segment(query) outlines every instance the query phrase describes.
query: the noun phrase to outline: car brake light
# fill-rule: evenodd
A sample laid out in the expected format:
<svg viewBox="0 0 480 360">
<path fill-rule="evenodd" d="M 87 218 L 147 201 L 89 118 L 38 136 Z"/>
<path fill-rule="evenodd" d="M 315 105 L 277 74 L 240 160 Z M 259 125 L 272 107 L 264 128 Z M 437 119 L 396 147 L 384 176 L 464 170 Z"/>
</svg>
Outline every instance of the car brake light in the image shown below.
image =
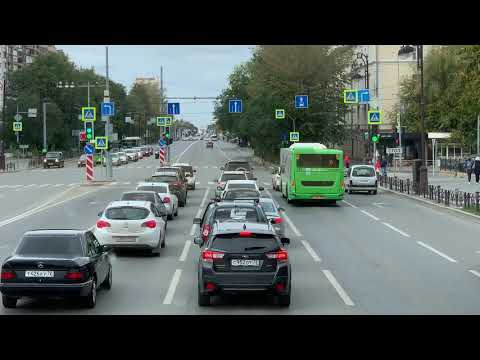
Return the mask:
<svg viewBox="0 0 480 360">
<path fill-rule="evenodd" d="M 205 224 L 203 227 L 202 232 L 202 237 L 204 241 L 207 241 L 208 237 L 209 234 L 211 230 L 211 226 L 209 224 Z"/>
<path fill-rule="evenodd" d="M 16 273 L 14 271 L 8 270 L 2 270 L 1 275 L 1 280 L 11 280 L 16 278 Z"/>
<path fill-rule="evenodd" d="M 268 253 L 266 254 L 267 258 L 271 259 L 275 259 L 279 262 L 284 262 L 288 260 L 288 252 L 284 249 L 282 249 L 278 251 L 273 253 Z"/>
<path fill-rule="evenodd" d="M 283 219 L 280 217 L 276 217 L 278 218 L 274 218 L 274 222 L 275 224 L 279 224 L 283 222 Z"/>
<path fill-rule="evenodd" d="M 215 251 L 209 250 L 203 250 L 202 253 L 202 257 L 203 261 L 213 263 L 213 260 L 216 259 L 221 259 L 223 258 L 225 254 L 222 252 Z"/>
<path fill-rule="evenodd" d="M 281 292 L 285 290 L 285 284 L 283 282 L 279 282 L 275 284 L 276 290 Z"/>
<path fill-rule="evenodd" d="M 111 226 L 110 223 L 107 222 L 103 220 L 98 220 L 96 224 L 97 228 L 101 229 L 102 228 L 109 227 Z"/>
<path fill-rule="evenodd" d="M 165 197 L 163 200 L 163 203 L 170 203 L 170 198 L 169 197 Z"/>
<path fill-rule="evenodd" d="M 205 285 L 206 290 L 209 291 L 215 290 L 216 287 L 214 283 L 211 282 L 207 282 Z"/>
<path fill-rule="evenodd" d="M 248 231 L 242 231 L 239 233 L 240 237 L 248 237 L 252 236 L 252 232 Z"/>
<path fill-rule="evenodd" d="M 152 229 L 156 227 L 156 221 L 154 220 L 150 220 L 145 222 L 140 226 L 145 227 L 147 227 Z"/>
<path fill-rule="evenodd" d="M 83 278 L 83 273 L 79 271 L 71 271 L 66 274 L 65 274 L 64 278 L 70 280 L 82 280 Z"/>
</svg>

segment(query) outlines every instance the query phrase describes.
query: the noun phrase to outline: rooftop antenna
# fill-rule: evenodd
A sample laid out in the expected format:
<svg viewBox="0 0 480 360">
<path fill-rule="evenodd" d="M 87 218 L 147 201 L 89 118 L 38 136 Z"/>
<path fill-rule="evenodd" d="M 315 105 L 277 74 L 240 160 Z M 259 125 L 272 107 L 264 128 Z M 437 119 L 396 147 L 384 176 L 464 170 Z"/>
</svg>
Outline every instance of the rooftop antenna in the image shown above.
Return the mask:
<svg viewBox="0 0 480 360">
<path fill-rule="evenodd" d="M 246 224 L 243 225 L 243 230 L 246 230 Z"/>
</svg>

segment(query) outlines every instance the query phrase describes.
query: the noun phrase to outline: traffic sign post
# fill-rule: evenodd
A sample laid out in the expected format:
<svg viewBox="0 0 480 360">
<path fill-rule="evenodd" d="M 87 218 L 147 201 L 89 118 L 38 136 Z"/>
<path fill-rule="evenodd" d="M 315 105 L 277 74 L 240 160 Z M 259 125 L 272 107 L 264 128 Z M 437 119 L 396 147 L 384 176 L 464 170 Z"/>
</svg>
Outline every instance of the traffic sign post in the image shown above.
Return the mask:
<svg viewBox="0 0 480 360">
<path fill-rule="evenodd" d="M 91 154 L 87 154 L 86 157 L 86 163 L 85 161 L 86 167 L 86 177 L 87 181 L 93 181 L 94 179 L 93 160 L 93 153 Z"/>
<path fill-rule="evenodd" d="M 28 111 L 28 117 L 32 117 L 33 118 L 37 117 L 37 109 L 35 108 L 29 108 Z"/>
<path fill-rule="evenodd" d="M 88 143 L 84 146 L 84 153 L 87 155 L 93 155 L 94 151 L 94 146 L 93 148 L 92 144 Z"/>
<path fill-rule="evenodd" d="M 289 133 L 290 135 L 290 142 L 299 142 L 299 132 L 291 132 Z"/>
<path fill-rule="evenodd" d="M 362 90 L 358 90 L 358 103 L 361 104 L 368 104 L 370 100 L 370 96 L 369 89 L 360 89 Z"/>
<path fill-rule="evenodd" d="M 357 104 L 358 102 L 358 94 L 357 90 L 344 90 L 344 103 L 347 104 Z"/>
<path fill-rule="evenodd" d="M 22 122 L 20 122 L 16 121 L 18 122 L 13 122 L 13 131 L 19 133 L 17 132 L 22 132 L 23 130 L 23 126 Z"/>
<path fill-rule="evenodd" d="M 243 105 L 242 100 L 238 99 L 231 99 L 233 100 L 229 100 L 229 113 L 242 113 L 243 109 Z"/>
<path fill-rule="evenodd" d="M 101 106 L 101 113 L 102 117 L 105 116 L 114 116 L 115 110 L 115 106 L 113 102 L 103 102 Z"/>
<path fill-rule="evenodd" d="M 95 137 L 95 149 L 100 150 L 108 150 L 108 137 L 104 136 L 98 136 L 100 137 Z"/>
<path fill-rule="evenodd" d="M 96 108 L 94 107 L 82 107 L 82 121 L 92 121 L 92 122 L 96 121 Z"/>
<path fill-rule="evenodd" d="M 167 113 L 170 115 L 179 115 L 180 113 L 180 103 L 168 103 L 167 106 Z"/>
<path fill-rule="evenodd" d="M 173 121 L 172 116 L 159 116 L 161 117 L 157 117 L 157 126 L 163 127 L 166 126 L 171 126 Z"/>
<path fill-rule="evenodd" d="M 372 111 L 368 111 L 368 124 L 375 125 L 383 124 L 382 123 L 382 116 L 381 118 L 382 112 L 378 110 L 370 110 Z"/>
<path fill-rule="evenodd" d="M 285 119 L 285 110 L 283 109 L 276 109 L 275 112 L 275 118 L 278 119 Z"/>
<path fill-rule="evenodd" d="M 295 108 L 300 109 L 304 109 L 308 108 L 309 102 L 308 95 L 296 95 L 295 98 Z"/>
</svg>

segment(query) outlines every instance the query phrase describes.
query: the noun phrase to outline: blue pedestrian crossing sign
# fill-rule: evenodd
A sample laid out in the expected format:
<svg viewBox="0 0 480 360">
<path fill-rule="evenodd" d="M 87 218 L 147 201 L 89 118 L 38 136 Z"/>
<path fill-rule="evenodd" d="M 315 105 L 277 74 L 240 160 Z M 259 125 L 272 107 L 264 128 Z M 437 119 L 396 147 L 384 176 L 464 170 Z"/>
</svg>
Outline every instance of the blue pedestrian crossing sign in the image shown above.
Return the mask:
<svg viewBox="0 0 480 360">
<path fill-rule="evenodd" d="M 160 116 L 158 117 L 157 118 L 157 126 L 172 126 L 172 116 Z"/>
<path fill-rule="evenodd" d="M 381 124 L 382 124 L 381 111 L 375 110 L 371 110 L 373 111 L 368 111 L 368 124 L 376 125 Z"/>
<path fill-rule="evenodd" d="M 233 100 L 229 100 L 229 113 L 242 113 L 242 100 L 238 99 L 231 99 Z"/>
<path fill-rule="evenodd" d="M 179 115 L 180 113 L 180 103 L 168 103 L 167 106 L 167 113 L 170 115 Z"/>
<path fill-rule="evenodd" d="M 347 104 L 354 104 L 358 103 L 358 94 L 357 90 L 344 90 L 344 103 Z"/>
<path fill-rule="evenodd" d="M 108 148 L 108 139 L 106 136 L 102 136 L 100 137 L 96 137 L 95 140 L 95 149 L 100 150 L 107 150 Z"/>
<path fill-rule="evenodd" d="M 165 140 L 164 139 L 160 139 L 159 142 L 159 146 L 163 148 L 166 144 Z"/>
<path fill-rule="evenodd" d="M 299 132 L 290 132 L 290 142 L 298 142 L 299 140 Z"/>
<path fill-rule="evenodd" d="M 358 102 L 361 104 L 368 104 L 370 100 L 369 89 L 360 89 L 362 90 L 358 90 Z"/>
<path fill-rule="evenodd" d="M 308 104 L 309 100 L 308 99 L 308 95 L 296 95 L 295 98 L 295 108 L 300 109 L 304 108 L 308 108 Z"/>
<path fill-rule="evenodd" d="M 275 112 L 275 118 L 278 119 L 285 119 L 285 110 L 283 109 L 276 109 Z"/>
<path fill-rule="evenodd" d="M 114 116 L 115 111 L 115 107 L 113 102 L 103 102 L 101 105 L 101 115 L 104 116 Z"/>
<path fill-rule="evenodd" d="M 82 121 L 96 121 L 96 108 L 94 107 L 82 107 L 82 113 L 81 111 L 82 117 Z"/>
<path fill-rule="evenodd" d="M 86 155 L 90 155 L 93 154 L 94 150 L 93 146 L 91 144 L 87 143 L 84 148 L 84 152 Z"/>
</svg>

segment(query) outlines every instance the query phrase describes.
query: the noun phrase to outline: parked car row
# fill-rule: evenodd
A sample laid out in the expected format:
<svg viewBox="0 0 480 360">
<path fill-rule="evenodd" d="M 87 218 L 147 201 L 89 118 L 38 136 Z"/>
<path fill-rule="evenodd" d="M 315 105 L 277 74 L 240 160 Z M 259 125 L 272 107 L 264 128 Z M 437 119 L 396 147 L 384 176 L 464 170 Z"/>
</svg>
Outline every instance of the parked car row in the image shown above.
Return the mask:
<svg viewBox="0 0 480 360">
<path fill-rule="evenodd" d="M 146 157 L 148 157 L 154 154 L 154 146 L 144 146 L 140 147 L 121 149 L 120 151 L 110 152 L 112 166 L 119 166 L 128 164 L 130 162 L 135 162 Z M 101 165 L 106 166 L 106 161 L 105 156 L 101 153 L 94 153 L 93 159 L 94 165 Z M 86 166 L 86 155 L 82 154 L 77 162 L 77 166 L 80 167 Z"/>
</svg>

